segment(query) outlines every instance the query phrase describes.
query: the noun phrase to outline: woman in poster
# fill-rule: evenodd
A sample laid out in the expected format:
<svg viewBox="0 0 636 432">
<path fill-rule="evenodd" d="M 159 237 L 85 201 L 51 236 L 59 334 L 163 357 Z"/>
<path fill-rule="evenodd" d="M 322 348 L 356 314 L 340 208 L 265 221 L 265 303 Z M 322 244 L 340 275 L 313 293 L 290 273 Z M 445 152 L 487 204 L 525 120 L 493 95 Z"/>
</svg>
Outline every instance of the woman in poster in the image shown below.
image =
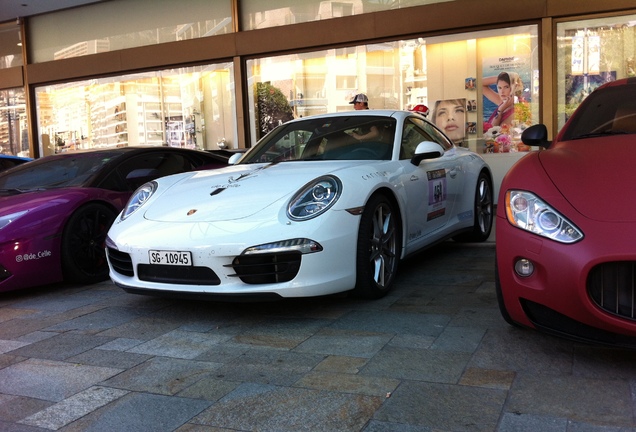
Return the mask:
<svg viewBox="0 0 636 432">
<path fill-rule="evenodd" d="M 518 101 L 518 97 L 523 91 L 523 83 L 518 73 L 514 72 L 501 72 L 498 76 L 484 77 L 482 81 L 483 91 L 483 96 L 498 106 L 492 113 L 487 122 L 494 126 L 511 125 L 514 119 L 514 104 Z M 490 86 L 496 83 L 497 91 L 494 91 Z"/>
<path fill-rule="evenodd" d="M 465 138 L 466 126 L 465 116 L 466 106 L 466 99 L 451 99 L 449 100 L 440 100 L 435 103 L 431 119 L 433 123 L 437 126 L 457 145 L 461 145 Z"/>
</svg>

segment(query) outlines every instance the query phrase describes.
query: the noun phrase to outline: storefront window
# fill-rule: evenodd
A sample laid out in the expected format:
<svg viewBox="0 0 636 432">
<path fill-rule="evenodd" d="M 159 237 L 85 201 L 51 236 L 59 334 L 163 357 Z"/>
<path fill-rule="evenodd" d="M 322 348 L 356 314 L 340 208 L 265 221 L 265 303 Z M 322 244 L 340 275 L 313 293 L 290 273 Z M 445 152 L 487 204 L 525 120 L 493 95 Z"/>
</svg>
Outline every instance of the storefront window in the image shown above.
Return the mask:
<svg viewBox="0 0 636 432">
<path fill-rule="evenodd" d="M 0 24 L 0 69 L 10 68 L 23 65 L 22 44 L 19 25 L 11 23 L 12 24 Z"/>
<path fill-rule="evenodd" d="M 583 99 L 602 83 L 636 75 L 636 15 L 609 17 L 576 21 L 557 24 L 557 93 L 558 97 L 557 114 L 558 129 L 562 127 Z"/>
<path fill-rule="evenodd" d="M 252 30 L 306 22 L 316 21 L 373 12 L 446 2 L 454 0 L 364 0 L 360 1 L 318 0 L 286 0 L 274 2 L 267 2 L 260 0 L 240 0 L 242 30 Z"/>
<path fill-rule="evenodd" d="M 410 109 L 418 104 L 427 105 L 431 111 L 430 118 L 457 144 L 481 153 L 522 153 L 531 149 L 520 142 L 521 131 L 529 125 L 538 122 L 539 105 L 537 35 L 536 25 L 430 38 L 421 38 L 251 60 L 247 62 L 252 90 L 250 94 L 253 143 L 275 126 L 292 118 L 328 112 L 352 110 L 349 100 L 359 91 L 367 94 L 371 109 Z"/>
<path fill-rule="evenodd" d="M 190 0 L 186 3 L 169 0 L 154 0 L 149 10 L 149 2 L 125 0 L 110 0 L 72 9 L 31 17 L 30 36 L 31 61 L 35 63 L 143 46 L 229 33 L 233 31 L 231 13 L 232 0 L 216 1 L 212 2 L 205 0 Z"/>
<path fill-rule="evenodd" d="M 235 101 L 232 63 L 222 64 L 174 69 L 39 87 L 36 92 L 40 152 L 42 156 L 69 150 L 102 147 L 147 145 L 183 147 L 197 149 L 237 148 L 237 127 L 235 117 Z"/>
<path fill-rule="evenodd" d="M 7 90 L 0 90 L 0 153 L 19 156 L 29 156 L 28 128 L 25 97 L 23 88 L 16 88 Z"/>
</svg>

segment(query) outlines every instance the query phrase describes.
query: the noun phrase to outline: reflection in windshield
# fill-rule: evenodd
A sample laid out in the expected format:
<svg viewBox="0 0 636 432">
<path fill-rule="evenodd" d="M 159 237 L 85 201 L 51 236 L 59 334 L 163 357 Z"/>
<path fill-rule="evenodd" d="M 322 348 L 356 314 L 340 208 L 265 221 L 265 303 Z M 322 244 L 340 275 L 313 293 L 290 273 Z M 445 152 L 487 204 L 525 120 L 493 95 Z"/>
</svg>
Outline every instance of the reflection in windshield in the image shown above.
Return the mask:
<svg viewBox="0 0 636 432">
<path fill-rule="evenodd" d="M 569 140 L 611 135 L 636 134 L 636 86 L 606 87 L 603 91 L 595 91 L 590 94 L 576 112 L 564 132 L 563 140 Z"/>
<path fill-rule="evenodd" d="M 0 190 L 10 190 L 25 191 L 77 186 L 81 186 L 115 155 L 105 152 L 87 153 L 73 155 L 53 156 L 43 158 L 18 167 L 10 172 L 0 175 Z"/>
<path fill-rule="evenodd" d="M 264 163 L 305 160 L 391 160 L 395 134 L 396 119 L 374 116 L 352 116 L 348 117 L 317 118 L 288 123 L 279 127 L 266 136 L 246 157 L 241 163 Z"/>
</svg>

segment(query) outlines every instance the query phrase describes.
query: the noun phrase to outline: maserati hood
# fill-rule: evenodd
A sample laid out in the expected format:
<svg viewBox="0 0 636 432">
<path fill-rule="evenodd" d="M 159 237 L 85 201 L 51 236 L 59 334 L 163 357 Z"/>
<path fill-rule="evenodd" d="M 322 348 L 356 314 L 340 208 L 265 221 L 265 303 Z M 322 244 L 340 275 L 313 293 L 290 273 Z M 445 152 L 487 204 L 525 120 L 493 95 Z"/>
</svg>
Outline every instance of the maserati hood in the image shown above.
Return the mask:
<svg viewBox="0 0 636 432">
<path fill-rule="evenodd" d="M 289 162 L 277 164 L 258 164 L 238 165 L 224 169 L 189 173 L 183 176 L 173 185 L 162 191 L 162 183 L 160 179 L 157 199 L 153 199 L 144 213 L 146 219 L 165 222 L 213 222 L 243 219 L 251 216 L 270 206 L 275 206 L 276 212 L 294 194 L 307 183 L 318 177 L 361 162 L 330 163 L 304 162 Z"/>
<path fill-rule="evenodd" d="M 539 153 L 539 158 L 548 176 L 556 187 L 577 211 L 586 217 L 597 221 L 614 222 L 636 222 L 636 202 L 631 191 L 636 181 L 636 171 L 633 165 L 636 143 L 636 135 L 621 135 L 623 136 L 603 137 L 570 141 L 557 144 L 554 148 Z"/>
</svg>

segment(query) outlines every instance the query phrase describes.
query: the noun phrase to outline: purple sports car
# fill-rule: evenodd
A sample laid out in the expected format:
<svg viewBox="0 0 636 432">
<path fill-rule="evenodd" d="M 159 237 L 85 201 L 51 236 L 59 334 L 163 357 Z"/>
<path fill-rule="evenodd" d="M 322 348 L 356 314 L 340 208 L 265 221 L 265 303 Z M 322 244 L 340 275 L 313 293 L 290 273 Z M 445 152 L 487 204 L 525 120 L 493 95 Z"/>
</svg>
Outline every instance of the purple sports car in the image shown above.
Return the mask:
<svg viewBox="0 0 636 432">
<path fill-rule="evenodd" d="M 104 248 L 105 236 L 111 224 L 134 190 L 142 184 L 155 178 L 187 171 L 227 166 L 227 157 L 210 152 L 166 147 L 125 147 L 93 151 L 68 153 L 43 157 L 0 174 L 0 291 L 11 291 L 65 280 L 74 283 L 94 283 L 108 278 L 108 269 Z"/>
</svg>

